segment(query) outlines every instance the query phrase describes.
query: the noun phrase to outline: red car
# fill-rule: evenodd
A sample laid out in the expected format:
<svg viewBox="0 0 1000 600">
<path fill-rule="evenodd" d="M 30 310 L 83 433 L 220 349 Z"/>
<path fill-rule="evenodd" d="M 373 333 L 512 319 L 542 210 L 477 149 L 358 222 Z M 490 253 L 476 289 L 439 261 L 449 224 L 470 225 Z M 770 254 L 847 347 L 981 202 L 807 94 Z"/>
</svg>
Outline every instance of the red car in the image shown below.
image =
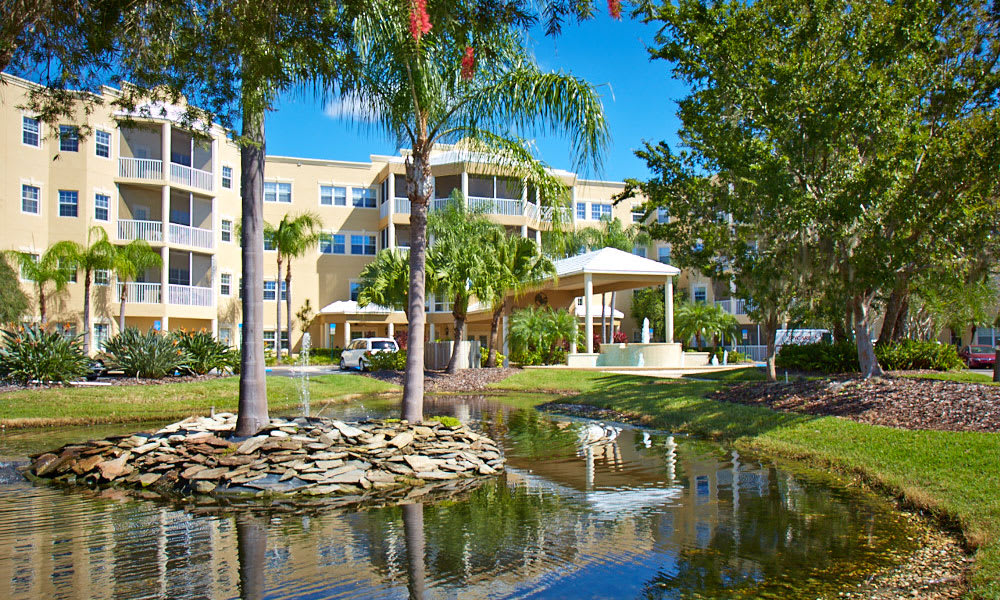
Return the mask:
<svg viewBox="0 0 1000 600">
<path fill-rule="evenodd" d="M 995 350 L 993 347 L 984 345 L 972 345 L 964 347 L 959 353 L 959 356 L 964 359 L 969 368 L 989 367 L 993 367 L 995 363 Z"/>
</svg>

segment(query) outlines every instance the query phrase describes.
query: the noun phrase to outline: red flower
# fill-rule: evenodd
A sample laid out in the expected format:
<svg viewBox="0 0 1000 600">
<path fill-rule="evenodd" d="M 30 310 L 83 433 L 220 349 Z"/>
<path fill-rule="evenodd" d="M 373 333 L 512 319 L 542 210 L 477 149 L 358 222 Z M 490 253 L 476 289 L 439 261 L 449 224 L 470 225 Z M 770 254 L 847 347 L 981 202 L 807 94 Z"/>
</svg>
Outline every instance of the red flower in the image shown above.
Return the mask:
<svg viewBox="0 0 1000 600">
<path fill-rule="evenodd" d="M 465 80 L 470 80 L 473 78 L 475 63 L 474 49 L 471 46 L 466 48 L 461 63 L 461 77 Z"/>
<path fill-rule="evenodd" d="M 427 12 L 427 0 L 411 0 L 410 23 L 410 30 L 414 40 L 419 42 L 422 35 L 429 33 L 432 27 L 429 16 Z"/>
<path fill-rule="evenodd" d="M 608 7 L 609 13 L 611 17 L 617 20 L 621 20 L 621 4 L 620 0 L 608 0 Z"/>
</svg>

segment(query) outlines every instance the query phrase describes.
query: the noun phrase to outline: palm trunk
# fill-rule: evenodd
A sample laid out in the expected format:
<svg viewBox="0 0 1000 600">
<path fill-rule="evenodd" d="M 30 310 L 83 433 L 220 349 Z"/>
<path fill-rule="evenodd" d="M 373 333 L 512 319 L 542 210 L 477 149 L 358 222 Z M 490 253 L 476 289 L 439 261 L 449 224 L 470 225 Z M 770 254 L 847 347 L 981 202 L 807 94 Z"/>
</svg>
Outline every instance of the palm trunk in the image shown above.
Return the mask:
<svg viewBox="0 0 1000 600">
<path fill-rule="evenodd" d="M 39 312 L 41 328 L 44 330 L 47 322 L 47 317 L 46 298 L 44 288 L 41 284 L 38 287 L 39 308 Z"/>
<path fill-rule="evenodd" d="M 425 298 L 427 208 L 431 192 L 431 173 L 428 157 L 430 149 L 425 140 L 421 140 L 415 147 L 407 166 L 407 194 L 411 203 L 411 218 L 410 274 L 408 304 L 408 328 L 407 357 L 402 404 L 402 419 L 412 422 L 421 422 L 423 418 L 424 362 Z"/>
<path fill-rule="evenodd" d="M 462 298 L 463 294 L 458 294 L 455 299 L 453 311 L 453 315 L 455 322 L 452 353 L 445 371 L 450 374 L 455 374 L 458 370 L 458 358 L 460 354 L 460 344 L 464 337 L 467 314 L 468 297 Z"/>
<path fill-rule="evenodd" d="M 265 158 L 264 115 L 263 109 L 251 108 L 253 100 L 246 96 L 253 92 L 244 84 L 243 122 L 244 145 L 241 150 L 242 181 L 241 185 L 242 205 L 241 226 L 242 262 L 242 308 L 243 316 L 239 405 L 236 436 L 252 436 L 269 422 L 266 391 L 263 339 L 263 186 Z"/>
<path fill-rule="evenodd" d="M 407 568 L 409 596 L 410 600 L 423 600 L 425 596 L 425 581 L 426 577 L 425 556 L 425 535 L 424 530 L 423 507 L 422 503 L 404 504 L 402 510 L 405 543 L 407 554 Z"/>
<path fill-rule="evenodd" d="M 852 299 L 852 305 L 854 316 L 854 330 L 858 356 L 863 378 L 878 377 L 884 375 L 875 355 L 868 327 L 868 310 L 867 303 L 859 294 Z"/>
<path fill-rule="evenodd" d="M 83 316 L 84 338 L 84 354 L 90 357 L 91 351 L 91 320 L 90 316 L 91 300 L 90 294 L 91 288 L 91 271 L 86 268 L 84 283 L 84 301 Z"/>
<path fill-rule="evenodd" d="M 499 329 L 499 324 L 505 305 L 505 299 L 493 312 L 491 323 L 490 335 L 488 341 L 488 357 L 486 365 L 489 368 L 495 368 L 497 361 L 497 348 Z"/>
<path fill-rule="evenodd" d="M 123 332 L 125 328 L 125 308 L 127 296 L 127 281 L 122 284 L 122 290 L 120 296 L 119 330 L 119 333 Z"/>
<path fill-rule="evenodd" d="M 282 360 L 282 352 L 281 335 L 282 331 L 281 322 L 281 315 L 282 303 L 280 286 L 281 280 L 282 258 L 279 251 L 277 262 L 277 275 L 275 280 L 276 296 L 276 323 L 275 336 L 276 364 L 281 364 Z"/>
<path fill-rule="evenodd" d="M 288 352 L 289 360 L 291 360 L 292 339 L 292 335 L 291 309 L 292 305 L 291 292 L 291 281 L 292 277 L 291 272 L 291 259 L 289 259 L 286 264 L 286 275 L 285 279 L 286 287 L 286 298 L 285 302 L 286 310 L 286 330 L 289 347 Z"/>
</svg>

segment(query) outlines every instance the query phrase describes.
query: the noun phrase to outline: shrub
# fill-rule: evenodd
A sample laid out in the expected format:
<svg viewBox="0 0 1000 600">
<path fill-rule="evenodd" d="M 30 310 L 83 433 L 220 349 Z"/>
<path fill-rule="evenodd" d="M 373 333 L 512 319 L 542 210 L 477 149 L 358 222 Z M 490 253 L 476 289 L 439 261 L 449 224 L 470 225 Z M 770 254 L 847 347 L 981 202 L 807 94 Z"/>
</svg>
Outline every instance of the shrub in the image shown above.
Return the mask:
<svg viewBox="0 0 1000 600">
<path fill-rule="evenodd" d="M 856 347 L 853 342 L 842 341 L 833 344 L 821 342 L 812 344 L 790 345 L 783 345 L 776 356 L 776 366 L 788 369 L 826 373 L 856 372 L 860 370 Z"/>
<path fill-rule="evenodd" d="M 23 385 L 34 381 L 63 383 L 78 379 L 89 371 L 89 360 L 83 352 L 80 337 L 67 337 L 59 333 L 47 333 L 34 325 L 3 331 L 4 348 L 0 348 L 0 379 L 7 380 Z"/>
<path fill-rule="evenodd" d="M 489 357 L 489 353 L 486 349 L 482 349 L 480 356 L 480 367 L 485 368 Z M 497 350 L 496 357 L 496 363 L 498 367 L 502 367 L 503 362 L 507 357 Z"/>
<path fill-rule="evenodd" d="M 748 360 L 745 354 L 732 350 L 728 350 L 728 364 L 733 364 L 747 362 Z M 720 364 L 722 364 L 725 350 L 722 348 L 713 349 L 711 356 L 715 356 Z"/>
<path fill-rule="evenodd" d="M 344 349 L 339 347 L 335 347 L 330 349 L 330 357 L 331 361 L 335 364 L 339 362 L 343 353 Z"/>
<path fill-rule="evenodd" d="M 199 375 L 206 374 L 214 369 L 220 372 L 232 371 L 233 354 L 237 357 L 235 362 L 239 363 L 239 353 L 227 344 L 217 340 L 209 333 L 204 331 L 196 332 L 190 332 L 181 330 L 170 334 L 170 338 L 176 341 L 179 348 L 188 355 L 184 370 L 192 374 Z"/>
<path fill-rule="evenodd" d="M 964 363 L 957 353 L 956 347 L 948 344 L 941 344 L 935 341 L 922 341 L 906 339 L 889 344 L 876 346 L 875 353 L 881 366 L 886 370 L 915 370 L 926 369 L 943 371 L 950 370 L 956 370 L 964 368 Z"/>
<path fill-rule="evenodd" d="M 145 334 L 141 333 L 135 328 L 128 328 L 105 343 L 105 351 L 108 355 L 110 368 L 123 370 L 126 375 L 145 378 L 158 379 L 188 368 L 188 356 L 175 337 L 161 335 L 152 329 Z"/>
<path fill-rule="evenodd" d="M 396 371 L 405 370 L 407 354 L 405 350 L 401 350 L 394 352 L 377 352 L 365 358 L 365 362 L 369 369 L 373 371 L 380 370 L 389 370 Z"/>
<path fill-rule="evenodd" d="M 564 310 L 554 310 L 550 307 L 546 306 L 542 308 L 529 307 L 512 312 L 509 332 L 511 344 L 511 360 L 523 364 L 531 365 L 538 364 L 555 364 L 565 361 L 567 343 L 573 343 L 577 338 L 576 317 Z"/>
</svg>

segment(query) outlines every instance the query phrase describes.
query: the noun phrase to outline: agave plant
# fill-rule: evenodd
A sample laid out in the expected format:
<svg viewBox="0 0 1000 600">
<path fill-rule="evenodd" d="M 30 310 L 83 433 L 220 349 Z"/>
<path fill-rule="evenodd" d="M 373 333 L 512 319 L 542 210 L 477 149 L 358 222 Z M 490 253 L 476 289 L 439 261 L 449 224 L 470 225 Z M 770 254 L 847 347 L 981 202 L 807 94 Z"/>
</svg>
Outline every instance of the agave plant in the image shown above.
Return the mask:
<svg viewBox="0 0 1000 600">
<path fill-rule="evenodd" d="M 57 332 L 47 333 L 38 326 L 31 326 L 5 330 L 1 333 L 5 344 L 0 350 L 0 380 L 7 380 L 24 386 L 32 382 L 47 383 L 64 383 L 78 379 L 86 374 L 89 368 L 89 362 L 82 349 L 80 337 L 69 337 Z"/>
<path fill-rule="evenodd" d="M 110 368 L 123 370 L 127 375 L 139 378 L 160 379 L 177 372 L 187 370 L 189 357 L 176 339 L 170 336 L 164 336 L 151 329 L 144 334 L 135 328 L 128 328 L 105 343 L 105 351 L 108 356 Z"/>
<path fill-rule="evenodd" d="M 177 341 L 177 346 L 185 352 L 188 358 L 186 367 L 186 371 L 195 375 L 203 375 L 215 369 L 221 373 L 234 370 L 234 365 L 239 363 L 239 353 L 227 344 L 216 339 L 207 331 L 191 332 L 182 330 L 172 333 L 171 337 Z"/>
</svg>

